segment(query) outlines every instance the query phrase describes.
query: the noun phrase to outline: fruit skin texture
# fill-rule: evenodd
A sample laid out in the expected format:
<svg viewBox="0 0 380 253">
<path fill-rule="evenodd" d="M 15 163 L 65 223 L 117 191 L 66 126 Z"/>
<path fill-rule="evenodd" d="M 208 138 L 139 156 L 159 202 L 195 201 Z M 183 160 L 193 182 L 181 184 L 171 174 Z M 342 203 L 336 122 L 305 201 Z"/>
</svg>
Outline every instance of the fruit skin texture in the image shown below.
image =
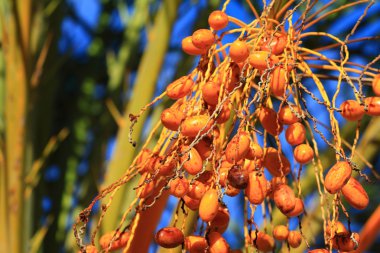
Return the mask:
<svg viewBox="0 0 380 253">
<path fill-rule="evenodd" d="M 189 188 L 189 192 L 186 194 L 190 197 L 199 200 L 203 197 L 206 191 L 206 186 L 202 182 L 195 180 L 193 184 L 190 184 Z"/>
<path fill-rule="evenodd" d="M 183 112 L 178 109 L 168 108 L 161 113 L 161 121 L 164 126 L 168 129 L 173 131 L 177 131 L 180 124 L 182 120 L 183 120 L 185 116 Z"/>
<path fill-rule="evenodd" d="M 153 173 L 155 172 L 155 168 L 159 160 L 159 157 L 151 151 L 148 149 L 146 148 L 142 150 L 136 162 L 137 165 L 139 169 L 139 173 L 142 174 L 146 172 L 150 172 Z"/>
<path fill-rule="evenodd" d="M 348 162 L 342 161 L 340 161 L 335 164 L 328 172 L 325 178 L 325 182 L 324 184 L 326 189 L 330 194 L 334 194 L 341 190 L 343 186 L 347 183 L 351 176 L 352 170 L 352 169 Z"/>
<path fill-rule="evenodd" d="M 246 156 L 246 159 L 253 160 L 260 159 L 262 158 L 264 153 L 262 147 L 257 143 L 251 142 L 250 146 L 250 150 L 248 152 Z"/>
<path fill-rule="evenodd" d="M 300 232 L 296 231 L 291 231 L 289 232 L 288 241 L 289 245 L 293 248 L 297 248 L 301 245 L 302 241 L 302 236 Z"/>
<path fill-rule="evenodd" d="M 345 232 L 341 233 L 338 233 L 333 239 L 333 248 L 341 251 L 342 252 L 346 251 L 347 252 L 354 250 L 358 247 L 357 246 L 351 238 L 350 239 L 351 235 L 349 232 Z M 360 241 L 360 238 L 358 233 L 353 233 L 353 236 L 358 243 L 359 245 Z"/>
<path fill-rule="evenodd" d="M 185 96 L 190 93 L 193 86 L 194 82 L 189 76 L 184 76 L 169 84 L 166 89 L 167 95 L 167 96 L 173 99 L 179 99 Z"/>
<path fill-rule="evenodd" d="M 130 233 L 128 232 L 121 233 L 119 232 L 113 231 L 105 234 L 100 238 L 99 243 L 102 249 L 108 249 L 109 244 L 114 236 L 115 235 L 115 238 L 119 238 L 116 240 L 114 240 L 110 248 L 110 251 L 112 251 L 120 249 L 126 246 L 130 236 Z"/>
<path fill-rule="evenodd" d="M 180 177 L 173 179 L 170 183 L 170 194 L 176 197 L 181 198 L 186 195 L 189 189 L 189 183 L 187 179 L 185 178 L 178 178 Z"/>
<path fill-rule="evenodd" d="M 222 124 L 228 121 L 230 117 L 231 113 L 231 108 L 230 110 L 228 102 L 225 102 L 223 105 L 221 110 L 219 114 L 216 119 L 216 121 L 218 124 Z"/>
<path fill-rule="evenodd" d="M 165 161 L 159 162 L 155 164 L 156 171 L 157 169 L 158 171 L 158 175 L 161 176 L 168 176 L 174 173 L 173 172 L 173 171 L 176 165 L 176 160 L 172 157 L 167 157 Z"/>
<path fill-rule="evenodd" d="M 316 249 L 312 250 L 309 250 L 308 253 L 329 253 L 329 251 L 325 249 Z"/>
<path fill-rule="evenodd" d="M 368 111 L 366 113 L 367 115 L 374 116 L 380 116 L 380 97 L 366 97 L 364 101 L 368 106 Z"/>
<path fill-rule="evenodd" d="M 230 215 L 228 210 L 227 208 L 219 207 L 217 214 L 214 219 L 210 222 L 210 231 L 215 231 L 220 233 L 220 234 L 224 233 L 227 229 L 229 224 L 230 219 Z"/>
<path fill-rule="evenodd" d="M 290 126 L 286 129 L 285 136 L 286 139 L 289 144 L 295 146 L 293 145 L 298 145 L 304 142 L 306 138 L 306 132 L 305 128 L 301 123 L 297 122 L 296 123 L 289 125 Z"/>
<path fill-rule="evenodd" d="M 340 107 L 341 111 L 341 115 L 347 120 L 352 121 L 356 121 L 361 119 L 365 113 L 364 108 L 364 107 L 360 105 L 357 101 L 353 100 L 347 100 L 343 102 Z"/>
<path fill-rule="evenodd" d="M 208 246 L 207 242 L 205 238 L 200 236 L 187 236 L 185 239 L 185 245 L 186 251 L 187 249 L 189 253 L 204 253 L 205 250 Z"/>
<path fill-rule="evenodd" d="M 368 206 L 369 202 L 369 198 L 366 192 L 360 183 L 360 182 L 355 179 L 355 178 L 351 177 L 348 181 L 346 185 L 344 185 L 342 189 L 342 193 L 349 204 L 353 207 L 357 209 L 361 210 L 365 209 Z"/>
<path fill-rule="evenodd" d="M 203 160 L 204 160 L 210 156 L 212 152 L 212 141 L 210 138 L 206 137 L 205 137 L 202 139 L 194 146 L 196 150 L 197 150 L 199 154 L 202 159 Z"/>
<path fill-rule="evenodd" d="M 201 55 L 207 53 L 207 49 L 200 49 L 195 46 L 192 41 L 192 36 L 188 36 L 183 39 L 181 43 L 182 45 L 182 50 L 186 53 L 190 55 Z"/>
<path fill-rule="evenodd" d="M 301 164 L 305 164 L 310 162 L 313 158 L 314 156 L 314 152 L 312 148 L 309 145 L 305 144 L 301 144 L 297 146 L 296 147 L 294 150 L 294 154 L 295 160 Z"/>
<path fill-rule="evenodd" d="M 276 67 L 271 74 L 270 87 L 271 92 L 276 96 L 283 97 L 286 89 L 288 77 L 287 79 L 287 72 L 281 67 Z"/>
<path fill-rule="evenodd" d="M 161 229 L 155 234 L 155 239 L 158 245 L 165 248 L 172 248 L 176 247 L 180 245 L 184 242 L 184 236 L 182 232 L 182 231 L 175 227 L 166 227 Z"/>
<path fill-rule="evenodd" d="M 259 70 L 264 70 L 268 68 L 267 60 L 268 58 L 269 66 L 271 67 L 275 64 L 279 62 L 278 56 L 272 55 L 269 56 L 269 52 L 265 51 L 254 51 L 256 52 L 252 52 L 249 57 L 249 62 L 251 66 Z"/>
<path fill-rule="evenodd" d="M 258 231 L 256 235 L 256 231 L 252 230 L 251 235 L 252 242 L 254 245 L 259 251 L 268 252 L 272 251 L 275 245 L 275 243 L 274 238 L 264 232 Z M 257 240 L 256 238 L 257 236 Z"/>
<path fill-rule="evenodd" d="M 296 203 L 296 199 L 295 195 L 293 191 L 288 185 L 284 184 L 280 184 L 275 187 L 274 192 L 274 201 L 278 209 L 284 214 L 285 214 L 291 211 L 295 208 Z"/>
<path fill-rule="evenodd" d="M 199 48 L 200 49 L 209 49 L 215 41 L 215 38 L 213 33 L 208 29 L 199 29 L 195 31 L 192 36 L 192 41 L 195 47 Z"/>
<path fill-rule="evenodd" d="M 279 122 L 278 121 L 277 114 L 273 109 L 265 107 L 264 107 L 260 109 L 259 114 L 259 119 L 261 124 L 266 131 L 271 134 L 271 135 L 276 136 L 283 130 L 282 124 Z"/>
<path fill-rule="evenodd" d="M 287 217 L 295 217 L 301 215 L 304 211 L 304 206 L 303 202 L 300 198 L 296 198 L 296 203 L 294 209 L 287 213 L 286 214 Z"/>
<path fill-rule="evenodd" d="M 238 63 L 243 62 L 248 58 L 249 54 L 249 49 L 247 45 L 244 41 L 236 40 L 238 41 L 233 42 L 230 47 L 229 55 L 234 62 Z"/>
<path fill-rule="evenodd" d="M 228 144 L 225 151 L 226 155 L 226 158 L 228 162 L 233 163 L 237 162 L 243 159 L 246 155 L 250 149 L 250 138 L 248 133 L 244 132 L 239 132 L 234 136 Z"/>
<path fill-rule="evenodd" d="M 226 190 L 225 193 L 228 196 L 232 197 L 236 196 L 240 193 L 240 189 L 238 189 L 230 185 L 228 185 Z"/>
<path fill-rule="evenodd" d="M 278 177 L 282 176 L 283 173 L 284 177 L 290 173 L 290 163 L 286 157 L 281 153 L 279 155 L 279 151 L 274 148 L 270 147 L 266 149 L 264 153 L 263 166 L 268 169 L 268 170 L 273 176 Z"/>
<path fill-rule="evenodd" d="M 229 170 L 227 178 L 228 180 L 229 185 L 233 186 L 235 188 L 240 189 L 244 189 L 247 187 L 248 183 L 248 171 L 242 169 L 240 165 L 233 165 L 231 169 Z"/>
<path fill-rule="evenodd" d="M 290 106 L 286 105 L 286 106 L 281 107 L 278 114 L 279 120 L 281 123 L 288 125 L 290 125 L 300 121 L 300 120 L 293 112 L 293 111 L 296 112 L 301 115 L 301 109 L 298 107 L 294 105 L 293 105 L 290 110 Z"/>
<path fill-rule="evenodd" d="M 273 54 L 278 55 L 282 54 L 286 46 L 287 42 L 287 35 L 283 33 L 274 33 L 272 41 L 270 38 L 273 33 L 273 31 L 269 31 L 268 34 L 270 36 L 267 40 L 261 47 L 262 50 L 267 51 L 271 51 Z"/>
<path fill-rule="evenodd" d="M 208 22 L 211 28 L 215 30 L 220 30 L 224 28 L 228 25 L 228 16 L 223 11 L 217 10 L 215 11 L 214 11 L 209 15 Z"/>
<path fill-rule="evenodd" d="M 97 253 L 98 252 L 96 247 L 92 245 L 87 245 L 85 249 L 85 252 L 88 253 Z M 80 251 L 78 252 L 80 253 Z"/>
<path fill-rule="evenodd" d="M 181 156 L 180 159 L 181 164 L 183 164 L 183 167 L 189 174 L 194 175 L 195 175 L 201 171 L 202 171 L 203 163 L 203 161 L 197 150 L 194 148 L 193 148 L 187 153 L 183 153 L 185 154 Z M 184 146 L 180 149 L 182 153 L 186 151 L 188 148 L 188 146 Z"/>
<path fill-rule="evenodd" d="M 275 226 L 273 231 L 273 235 L 275 239 L 281 241 L 285 241 L 288 237 L 289 233 L 289 229 L 286 226 L 282 225 L 279 225 Z"/>
<path fill-rule="evenodd" d="M 193 198 L 192 198 L 187 195 L 184 195 L 186 196 L 182 196 L 184 197 L 182 198 L 185 203 L 185 204 L 190 210 L 197 211 L 199 209 L 200 201 L 200 200 Z"/>
<path fill-rule="evenodd" d="M 97 248 L 95 246 L 91 245 L 87 245 L 85 248 L 85 252 L 88 253 L 98 253 Z M 82 251 L 80 250 L 76 253 L 82 253 Z"/>
<path fill-rule="evenodd" d="M 204 195 L 201 200 L 199 208 L 199 215 L 202 220 L 206 222 L 210 222 L 214 219 L 218 212 L 219 205 L 218 198 L 219 198 L 217 190 L 213 189 L 209 189 Z"/>
<path fill-rule="evenodd" d="M 326 232 L 327 236 L 331 237 L 331 235 L 333 235 L 332 237 L 336 234 L 344 233 L 348 232 L 344 224 L 339 221 L 335 221 L 335 225 L 333 227 L 331 221 L 328 221 L 327 224 L 326 228 Z"/>
<path fill-rule="evenodd" d="M 210 253 L 228 253 L 229 251 L 229 246 L 225 239 L 224 239 L 220 233 L 216 232 L 210 232 L 208 235 L 209 249 Z"/>
<path fill-rule="evenodd" d="M 220 83 L 212 80 L 207 82 L 206 82 L 204 86 L 202 88 L 202 95 L 203 99 L 207 102 L 208 105 L 210 105 L 214 106 L 218 104 L 218 99 L 220 91 Z"/>
<path fill-rule="evenodd" d="M 249 177 L 248 185 L 245 191 L 245 194 L 250 202 L 257 205 L 262 203 L 264 200 L 266 196 L 267 192 L 267 181 L 265 177 L 264 173 L 250 172 Z"/>
<path fill-rule="evenodd" d="M 380 96 L 380 74 L 377 74 L 374 79 L 372 83 L 372 88 L 376 96 Z"/>
<path fill-rule="evenodd" d="M 212 119 L 209 122 L 209 117 L 206 115 L 195 115 L 197 116 L 192 116 L 187 118 L 182 122 L 181 127 L 181 133 L 185 136 L 192 137 L 196 137 L 201 130 L 203 129 L 203 131 L 199 134 L 202 134 L 208 131 L 211 127 L 213 123 Z"/>
</svg>

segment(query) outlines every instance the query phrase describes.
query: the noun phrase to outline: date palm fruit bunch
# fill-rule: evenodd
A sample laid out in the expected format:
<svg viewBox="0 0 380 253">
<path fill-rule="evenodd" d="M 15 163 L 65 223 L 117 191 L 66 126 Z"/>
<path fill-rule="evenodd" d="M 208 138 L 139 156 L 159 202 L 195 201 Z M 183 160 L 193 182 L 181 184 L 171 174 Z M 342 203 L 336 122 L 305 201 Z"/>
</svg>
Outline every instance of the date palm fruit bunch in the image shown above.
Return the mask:
<svg viewBox="0 0 380 253">
<path fill-rule="evenodd" d="M 160 199 L 169 194 L 178 199 L 177 214 L 170 226 L 162 228 L 155 234 L 155 240 L 158 245 L 165 248 L 181 247 L 188 252 L 203 252 L 222 253 L 233 252 L 222 234 L 228 228 L 231 206 L 227 206 L 223 200 L 225 195 L 232 196 L 244 195 L 244 224 L 245 248 L 268 252 L 280 247 L 296 248 L 305 243 L 311 252 L 329 252 L 333 249 L 348 252 L 356 249 L 360 243 L 359 235 L 337 220 L 343 212 L 349 225 L 349 215 L 342 203 L 342 198 L 355 209 L 365 209 L 369 202 L 368 195 L 356 177 L 365 177 L 352 159 L 359 137 L 359 123 L 363 117 L 380 115 L 380 79 L 379 70 L 371 67 L 379 57 L 365 66 L 351 62 L 348 44 L 360 21 L 352 29 L 351 33 L 343 39 L 329 33 L 308 31 L 313 25 L 345 8 L 352 8 L 359 4 L 367 4 L 366 11 L 372 5 L 372 1 L 362 1 L 344 6 L 329 5 L 322 9 L 314 8 L 317 1 L 275 1 L 265 6 L 260 15 L 254 7 L 248 2 L 256 18 L 248 24 L 225 13 L 229 0 L 224 3 L 222 10 L 213 11 L 208 18 L 209 27 L 199 29 L 182 40 L 182 49 L 186 54 L 199 56 L 199 63 L 190 73 L 167 85 L 166 91 L 141 110 L 139 115 L 129 115 L 133 125 L 144 111 L 165 96 L 174 102 L 163 111 L 160 120 L 151 132 L 141 150 L 122 178 L 101 192 L 89 207 L 82 212 L 74 228 L 78 243 L 82 251 L 89 247 L 89 252 L 97 252 L 96 244 L 100 250 L 108 252 L 123 248 L 125 253 L 136 238 L 135 232 L 142 214 L 155 206 Z M 114 193 L 134 177 L 140 177 L 134 199 L 123 215 L 117 228 L 102 235 L 98 243 L 93 242 L 98 229 L 93 232 L 91 245 L 85 247 L 80 236 L 84 234 L 91 210 L 95 202 Z M 302 173 L 305 169 L 315 171 L 324 227 L 325 249 L 312 249 L 303 233 L 301 225 L 297 230 L 289 230 L 288 218 L 299 217 L 300 221 L 305 211 L 305 194 L 302 190 Z M 338 120 L 339 116 L 358 125 L 355 139 L 352 145 L 344 145 Z M 334 164 L 321 164 L 316 138 L 321 139 L 336 156 Z M 315 48 L 307 48 L 303 42 L 311 39 L 320 41 L 321 37 L 329 39 L 329 44 Z M 329 122 L 322 122 L 309 109 L 319 105 L 329 116 Z M 254 218 L 256 208 L 261 205 L 264 215 L 265 230 L 259 227 Z M 328 95 L 324 83 L 326 79 L 335 80 L 336 88 L 332 96 Z M 363 86 L 372 82 L 373 96 L 365 96 Z M 340 92 L 343 86 L 350 86 L 352 99 L 343 99 L 348 96 Z M 338 51 L 336 59 L 330 58 L 323 53 L 326 49 Z M 327 138 L 319 128 L 326 125 L 332 137 Z M 225 36 L 236 35 L 234 42 L 225 42 Z M 106 214 L 107 208 L 102 208 L 98 225 Z M 301 9 L 303 14 L 296 19 L 293 14 Z M 195 216 L 196 222 L 187 222 L 189 215 Z M 288 156 L 283 151 L 285 147 L 292 150 Z"/>
</svg>

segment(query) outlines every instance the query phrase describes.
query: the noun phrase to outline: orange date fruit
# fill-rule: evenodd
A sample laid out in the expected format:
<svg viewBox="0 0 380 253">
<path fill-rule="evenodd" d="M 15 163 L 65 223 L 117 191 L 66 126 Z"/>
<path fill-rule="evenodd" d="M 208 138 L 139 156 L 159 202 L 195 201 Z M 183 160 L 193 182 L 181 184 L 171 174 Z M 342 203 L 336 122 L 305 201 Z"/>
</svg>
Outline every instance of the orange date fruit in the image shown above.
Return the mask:
<svg viewBox="0 0 380 253">
<path fill-rule="evenodd" d="M 380 96 L 380 74 L 377 74 L 374 78 L 372 82 L 372 89 L 376 96 Z"/>
<path fill-rule="evenodd" d="M 288 237 L 288 239 L 287 239 L 290 246 L 290 247 L 294 248 L 298 248 L 301 245 L 302 241 L 302 236 L 300 232 L 296 231 L 290 231 Z"/>
<path fill-rule="evenodd" d="M 328 172 L 325 178 L 325 180 L 324 185 L 326 189 L 330 194 L 334 194 L 341 190 L 343 186 L 347 183 L 351 176 L 352 170 L 352 169 L 349 163 L 345 161 L 340 161 L 335 164 Z"/>
<path fill-rule="evenodd" d="M 213 189 L 209 189 L 203 196 L 200 203 L 199 210 L 199 215 L 202 220 L 206 222 L 210 222 L 214 219 L 218 212 L 219 204 L 219 195 L 217 190 Z"/>
<path fill-rule="evenodd" d="M 286 216 L 289 217 L 295 217 L 301 215 L 304 211 L 304 205 L 303 201 L 299 198 L 296 198 L 296 203 L 294 208 L 290 212 L 286 213 Z"/>
<path fill-rule="evenodd" d="M 246 159 L 253 160 L 261 159 L 262 158 L 264 153 L 262 148 L 258 143 L 252 142 L 250 144 L 250 150 L 247 152 Z"/>
<path fill-rule="evenodd" d="M 296 146 L 294 150 L 294 157 L 297 162 L 301 164 L 305 164 L 310 162 L 312 160 L 314 156 L 314 152 L 312 148 L 307 144 L 301 144 L 297 146 Z"/>
<path fill-rule="evenodd" d="M 85 252 L 88 253 L 98 253 L 97 248 L 95 246 L 91 245 L 87 245 L 85 248 Z M 83 251 L 78 251 L 78 253 L 80 253 Z"/>
<path fill-rule="evenodd" d="M 277 113 L 272 109 L 270 108 L 264 107 L 260 109 L 258 114 L 259 120 L 264 129 L 269 133 L 274 136 L 276 136 L 280 133 L 282 132 L 283 128 L 282 124 L 278 121 Z"/>
<path fill-rule="evenodd" d="M 230 249 L 229 245 L 220 233 L 213 231 L 208 234 L 209 252 L 212 253 L 229 253 L 229 249 Z"/>
<path fill-rule="evenodd" d="M 355 178 L 351 177 L 348 181 L 343 187 L 342 189 L 342 193 L 345 198 L 350 205 L 355 208 L 361 210 L 365 209 L 368 206 L 369 202 L 369 198 L 366 192 L 360 183 L 360 182 L 355 179 Z"/>
<path fill-rule="evenodd" d="M 290 126 L 286 129 L 285 136 L 286 139 L 289 144 L 295 146 L 293 145 L 298 145 L 304 142 L 306 138 L 306 132 L 305 128 L 301 123 L 297 122 L 296 123 L 289 125 Z"/>
<path fill-rule="evenodd" d="M 185 114 L 181 111 L 177 109 L 170 108 L 166 108 L 161 114 L 161 121 L 164 126 L 168 129 L 173 131 L 177 131 L 180 125 L 182 120 L 185 118 Z"/>
<path fill-rule="evenodd" d="M 270 53 L 266 51 L 255 51 L 251 53 L 249 57 L 249 63 L 252 67 L 257 69 L 260 70 L 264 70 L 268 68 L 268 66 L 269 64 L 269 67 L 273 67 L 273 65 L 279 62 L 279 58 L 278 57 L 274 55 L 270 55 Z"/>
<path fill-rule="evenodd" d="M 344 233 L 348 232 L 348 231 L 343 223 L 339 221 L 331 222 L 333 221 L 328 221 L 326 227 L 326 233 L 328 237 L 333 237 L 337 234 Z"/>
<path fill-rule="evenodd" d="M 230 185 L 228 185 L 226 190 L 225 193 L 228 196 L 232 197 L 236 196 L 240 193 L 240 189 L 234 187 Z"/>
<path fill-rule="evenodd" d="M 227 229 L 229 224 L 230 219 L 230 215 L 228 209 L 224 207 L 219 207 L 217 214 L 214 219 L 210 222 L 210 231 L 215 231 L 220 233 L 220 234 L 224 233 Z"/>
<path fill-rule="evenodd" d="M 274 189 L 273 197 L 275 204 L 280 211 L 284 214 L 285 214 L 291 211 L 295 208 L 296 203 L 296 199 L 295 195 L 293 191 L 288 185 L 284 184 L 278 184 Z"/>
<path fill-rule="evenodd" d="M 125 232 L 121 233 L 122 232 L 111 231 L 113 232 L 109 232 L 101 236 L 99 243 L 102 249 L 108 249 L 111 251 L 117 250 L 122 248 L 126 246 L 130 237 L 130 233 L 129 232 Z M 111 241 L 112 243 L 110 246 Z"/>
<path fill-rule="evenodd" d="M 367 104 L 368 108 L 368 111 L 364 112 L 368 115 L 373 116 L 380 116 L 380 97 L 368 97 L 363 101 Z"/>
<path fill-rule="evenodd" d="M 352 121 L 356 121 L 361 119 L 365 113 L 364 108 L 364 107 L 359 104 L 360 103 L 355 100 L 346 100 L 340 105 L 341 115 L 347 120 Z"/>
<path fill-rule="evenodd" d="M 181 132 L 184 136 L 191 137 L 196 137 L 198 134 L 201 135 L 205 133 L 210 129 L 213 124 L 213 121 L 209 119 L 209 116 L 205 115 L 195 115 L 197 116 L 192 116 L 187 118 L 182 122 L 181 127 Z"/>
<path fill-rule="evenodd" d="M 271 52 L 276 55 L 279 55 L 283 53 L 287 43 L 287 35 L 283 33 L 278 32 L 274 33 L 273 35 L 273 31 L 269 31 L 267 36 L 262 46 L 261 47 L 262 50 L 266 51 Z"/>
<path fill-rule="evenodd" d="M 271 91 L 273 95 L 281 97 L 283 97 L 285 93 L 288 82 L 288 74 L 284 68 L 280 67 L 276 67 L 270 75 L 270 91 Z"/>
<path fill-rule="evenodd" d="M 174 248 L 180 245 L 184 242 L 184 236 L 182 232 L 182 231 L 175 227 L 166 227 L 161 229 L 156 233 L 155 238 L 155 240 L 159 246 L 166 248 Z"/>
<path fill-rule="evenodd" d="M 196 150 L 197 150 L 199 154 L 202 159 L 203 160 L 205 160 L 207 158 L 209 158 L 212 152 L 212 140 L 208 137 L 207 136 L 202 139 L 194 146 Z"/>
<path fill-rule="evenodd" d="M 183 178 L 177 177 L 170 182 L 170 186 L 169 190 L 170 194 L 176 197 L 181 198 L 186 195 L 189 189 L 189 183 L 187 179 L 185 178 Z"/>
<path fill-rule="evenodd" d="M 278 225 L 274 227 L 273 232 L 273 236 L 276 240 L 283 241 L 287 240 L 289 234 L 289 230 L 287 226 L 282 225 Z"/>
<path fill-rule="evenodd" d="M 263 165 L 271 174 L 272 175 L 276 177 L 279 177 L 283 175 L 285 176 L 289 174 L 290 172 L 290 163 L 289 161 L 284 155 L 274 148 L 270 147 L 268 147 L 264 152 Z"/>
<path fill-rule="evenodd" d="M 173 99 L 179 99 L 186 96 L 187 95 L 191 92 L 194 82 L 191 77 L 187 76 L 184 76 L 169 84 L 166 89 L 167 95 L 167 96 Z"/>
<path fill-rule="evenodd" d="M 267 194 L 267 181 L 263 172 L 251 172 L 249 175 L 249 179 L 247 187 L 245 191 L 245 194 L 250 202 L 251 203 L 256 205 L 261 204 L 264 200 Z"/>
<path fill-rule="evenodd" d="M 329 253 L 329 251 L 325 249 L 316 249 L 312 250 L 309 250 L 308 253 Z"/>
<path fill-rule="evenodd" d="M 203 161 L 197 150 L 195 148 L 191 148 L 187 153 L 183 153 L 190 147 L 186 146 L 181 147 L 181 152 L 184 154 L 180 157 L 180 161 L 182 165 L 183 163 L 183 167 L 190 175 L 195 175 L 201 171 L 202 171 L 203 165 Z"/>
<path fill-rule="evenodd" d="M 205 83 L 205 84 L 202 88 L 202 96 L 205 102 L 209 105 L 214 106 L 218 104 L 218 101 L 221 88 L 220 83 L 212 80 Z"/>
<path fill-rule="evenodd" d="M 229 55 L 233 61 L 237 63 L 244 62 L 249 56 L 249 49 L 247 44 L 243 41 L 238 40 L 236 41 L 235 41 L 231 44 L 229 52 Z"/>
<path fill-rule="evenodd" d="M 246 155 L 250 149 L 250 138 L 248 133 L 244 132 L 238 132 L 231 140 L 228 144 L 225 151 L 226 159 L 227 161 L 231 163 L 235 163 L 243 159 Z"/>
<path fill-rule="evenodd" d="M 190 253 L 204 253 L 206 250 L 208 246 L 208 244 L 205 238 L 204 237 L 191 235 L 192 236 L 187 236 L 185 239 L 185 249 Z"/>
<path fill-rule="evenodd" d="M 210 27 L 215 30 L 220 30 L 224 28 L 228 25 L 228 16 L 223 11 L 217 10 L 211 13 L 208 18 L 208 22 Z"/>
<path fill-rule="evenodd" d="M 294 105 L 290 106 L 287 105 L 283 106 L 282 106 L 278 113 L 279 121 L 283 124 L 290 125 L 300 121 L 300 120 L 295 113 L 299 114 L 300 115 L 302 114 L 301 110 L 298 106 Z"/>
<path fill-rule="evenodd" d="M 200 49 L 193 44 L 192 40 L 192 36 L 188 36 L 183 39 L 181 43 L 182 47 L 182 50 L 186 53 L 190 55 L 202 55 L 207 53 L 207 49 Z"/>
<path fill-rule="evenodd" d="M 256 232 L 254 229 L 251 233 L 251 237 L 253 245 L 256 248 L 260 251 L 267 252 L 272 251 L 275 245 L 275 242 L 273 237 L 261 231 Z"/>
<path fill-rule="evenodd" d="M 215 41 L 215 37 L 211 30 L 207 29 L 199 29 L 195 31 L 192 36 L 192 41 L 195 47 L 199 48 L 200 49 L 209 49 Z"/>
<path fill-rule="evenodd" d="M 358 233 L 354 233 L 350 234 L 349 232 L 342 232 L 344 233 L 339 233 L 333 237 L 333 248 L 338 250 L 342 252 L 349 252 L 354 250 L 357 249 L 358 246 L 360 242 L 360 237 Z M 354 240 L 351 238 L 352 236 L 354 239 Z"/>
<path fill-rule="evenodd" d="M 197 211 L 199 208 L 200 204 L 200 200 L 192 198 L 187 195 L 186 195 L 182 198 L 185 204 L 190 210 Z"/>
<path fill-rule="evenodd" d="M 202 198 L 206 191 L 206 186 L 202 182 L 195 180 L 193 184 L 190 184 L 188 193 L 186 194 L 190 197 L 199 200 Z"/>
</svg>

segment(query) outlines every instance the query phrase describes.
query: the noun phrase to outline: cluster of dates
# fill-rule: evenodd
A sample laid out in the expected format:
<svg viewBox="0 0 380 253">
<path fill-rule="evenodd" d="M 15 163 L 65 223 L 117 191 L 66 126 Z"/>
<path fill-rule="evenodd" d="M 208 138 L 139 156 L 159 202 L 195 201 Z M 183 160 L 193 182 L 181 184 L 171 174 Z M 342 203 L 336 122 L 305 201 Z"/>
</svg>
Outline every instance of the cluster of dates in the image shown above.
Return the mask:
<svg viewBox="0 0 380 253">
<path fill-rule="evenodd" d="M 297 73 L 296 69 L 299 58 L 289 46 L 291 37 L 283 30 L 275 29 L 258 31 L 245 29 L 248 34 L 227 45 L 220 44 L 223 33 L 218 37 L 217 32 L 227 26 L 230 18 L 222 11 L 213 11 L 209 17 L 210 29 L 200 29 L 182 41 L 183 51 L 191 55 L 201 55 L 199 66 L 190 74 L 182 77 L 167 86 L 166 96 L 177 101 L 170 107 L 164 110 L 161 115 L 161 122 L 164 127 L 160 140 L 154 149 L 143 149 L 136 158 L 135 169 L 142 175 L 136 193 L 141 202 L 150 206 L 166 191 L 179 199 L 181 203 L 190 210 L 198 212 L 199 218 L 208 226 L 202 233 L 185 236 L 183 230 L 174 226 L 160 229 L 155 236 L 157 244 L 165 248 L 174 248 L 182 245 L 183 249 L 191 253 L 200 252 L 223 253 L 240 251 L 231 249 L 222 235 L 228 226 L 230 218 L 228 207 L 223 203 L 223 195 L 235 196 L 242 192 L 251 205 L 259 205 L 265 202 L 274 204 L 279 211 L 288 217 L 296 217 L 304 214 L 304 203 L 294 183 L 289 181 L 287 177 L 291 172 L 291 163 L 281 151 L 280 133 L 285 129 L 285 139 L 293 148 L 293 159 L 301 165 L 308 164 L 315 158 L 314 149 L 307 137 L 306 119 L 308 115 L 299 101 L 290 102 L 287 91 L 296 88 L 295 84 L 289 87 L 293 76 Z M 323 180 L 325 189 L 330 194 L 341 193 L 350 205 L 357 209 L 365 209 L 369 202 L 368 196 L 359 182 L 352 175 L 353 166 L 349 160 L 342 159 L 329 169 Z M 266 253 L 275 249 L 275 241 L 286 242 L 290 248 L 298 248 L 304 239 L 300 230 L 289 231 L 288 225 L 276 225 L 270 235 L 249 224 L 250 228 L 246 234 L 246 245 L 250 245 Z M 380 116 L 380 97 L 367 97 L 363 101 L 347 100 L 337 110 L 346 120 L 358 121 L 366 114 L 373 116 Z M 359 235 L 347 230 L 343 224 L 338 221 L 332 221 L 327 224 L 326 232 L 331 247 L 340 251 L 348 252 L 356 249 L 359 243 Z M 124 232 L 110 232 L 101 236 L 100 243 L 103 250 L 112 251 L 125 247 L 132 234 L 126 229 Z M 272 137 L 276 142 L 276 147 L 271 147 L 265 141 L 263 147 L 258 143 L 257 134 Z M 376 95 L 380 96 L 380 75 L 373 80 L 373 90 Z M 323 253 L 330 252 L 328 244 L 326 249 L 310 249 L 309 253 Z M 281 101 L 280 107 L 275 110 L 270 98 Z M 98 252 L 94 246 L 87 246 L 87 252 Z M 224 53 L 226 58 L 220 63 L 219 55 Z M 263 133 L 255 128 L 261 125 Z M 228 46 L 228 55 L 223 51 Z M 250 97 L 255 89 L 254 99 Z M 216 45 L 220 46 L 218 52 Z"/>
</svg>

